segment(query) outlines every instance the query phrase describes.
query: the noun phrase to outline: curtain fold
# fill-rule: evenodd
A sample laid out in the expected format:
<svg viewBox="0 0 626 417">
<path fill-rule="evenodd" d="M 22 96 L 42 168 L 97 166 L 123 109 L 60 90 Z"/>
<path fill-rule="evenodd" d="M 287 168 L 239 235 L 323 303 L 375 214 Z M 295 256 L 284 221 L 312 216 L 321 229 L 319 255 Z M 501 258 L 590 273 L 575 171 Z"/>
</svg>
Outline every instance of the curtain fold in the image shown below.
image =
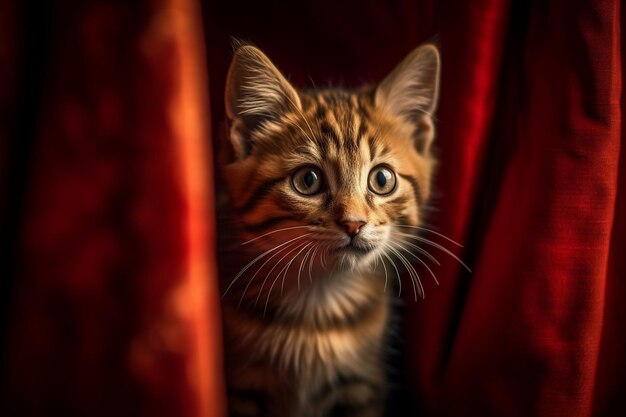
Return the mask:
<svg viewBox="0 0 626 417">
<path fill-rule="evenodd" d="M 554 1 L 532 4 L 512 10 L 528 17 L 521 47 L 513 51 L 520 57 L 503 64 L 504 88 L 514 97 L 502 97 L 498 114 L 507 120 L 506 126 L 496 122 L 484 138 L 500 151 L 486 154 L 480 186 L 489 203 L 474 200 L 476 205 L 467 222 L 483 218 L 468 240 L 474 269 L 461 296 L 459 316 L 448 360 L 442 363 L 443 377 L 437 405 L 445 415 L 528 415 L 539 416 L 592 415 L 594 392 L 605 302 L 605 287 L 608 280 L 621 277 L 607 275 L 611 235 L 615 213 L 620 145 L 620 106 L 621 88 L 619 10 L 616 2 L 578 2 L 574 4 Z M 424 302 L 425 313 L 415 315 L 417 329 L 441 308 Z M 487 219 L 478 210 L 488 210 Z M 419 332 L 422 339 L 429 335 Z"/>
<path fill-rule="evenodd" d="M 624 155 L 622 23 L 625 15 L 619 0 L 461 0 L 265 3 L 147 0 L 138 3 L 98 1 L 44 3 L 8 1 L 0 3 L 0 225 L 2 293 L 2 416 L 225 416 L 221 326 L 215 257 L 214 182 L 220 183 L 213 161 L 223 120 L 223 83 L 231 56 L 231 36 L 260 45 L 297 86 L 341 85 L 350 87 L 380 80 L 403 56 L 421 42 L 437 41 L 442 52 L 442 89 L 437 118 L 439 167 L 427 225 L 463 244 L 460 248 L 435 235 L 428 236 L 450 250 L 471 268 L 471 273 L 444 252 L 431 248 L 441 265 L 432 267 L 441 285 L 436 285 L 422 265 L 415 265 L 427 290 L 424 301 L 404 300 L 402 333 L 407 394 L 405 415 L 448 416 L 618 417 L 626 414 L 626 303 L 626 159 Z"/>
<path fill-rule="evenodd" d="M 7 143 L 13 153 L 3 157 L 10 187 L 17 182 L 24 188 L 4 196 L 4 207 L 20 207 L 19 218 L 5 219 L 2 237 L 16 257 L 3 261 L 3 278 L 14 280 L 7 310 L 3 367 L 2 416 L 224 416 L 220 324 L 215 259 L 210 145 L 208 141 L 208 95 L 201 8 L 195 1 L 150 1 L 138 3 L 96 1 L 62 2 L 40 6 L 34 2 L 14 2 L 3 18 L 16 23 L 16 47 L 7 61 L 31 77 L 22 79 L 13 98 L 20 102 L 22 93 L 29 102 L 16 108 L 17 118 Z M 41 26 L 33 34 L 32 19 Z"/>
</svg>

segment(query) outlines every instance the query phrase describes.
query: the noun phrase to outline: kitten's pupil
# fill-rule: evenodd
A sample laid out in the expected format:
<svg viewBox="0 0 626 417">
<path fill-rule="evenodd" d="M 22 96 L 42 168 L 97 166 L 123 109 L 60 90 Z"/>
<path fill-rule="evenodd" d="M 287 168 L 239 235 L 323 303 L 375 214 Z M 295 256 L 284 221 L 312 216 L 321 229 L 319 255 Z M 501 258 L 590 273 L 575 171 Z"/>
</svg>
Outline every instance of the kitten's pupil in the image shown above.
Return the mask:
<svg viewBox="0 0 626 417">
<path fill-rule="evenodd" d="M 309 171 L 305 174 L 304 179 L 304 183 L 307 188 L 311 188 L 315 182 L 317 178 L 317 176 L 314 171 Z"/>
<path fill-rule="evenodd" d="M 382 188 L 384 188 L 387 183 L 387 176 L 388 172 L 383 170 L 380 170 L 377 174 L 377 179 L 376 177 L 379 186 Z"/>
</svg>

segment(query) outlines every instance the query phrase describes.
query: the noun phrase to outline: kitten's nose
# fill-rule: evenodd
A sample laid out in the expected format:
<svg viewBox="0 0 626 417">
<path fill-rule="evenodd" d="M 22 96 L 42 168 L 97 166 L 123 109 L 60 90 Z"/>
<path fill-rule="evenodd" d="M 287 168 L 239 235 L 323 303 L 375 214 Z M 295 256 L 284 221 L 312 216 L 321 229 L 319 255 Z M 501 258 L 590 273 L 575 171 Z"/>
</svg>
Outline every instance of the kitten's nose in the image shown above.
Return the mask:
<svg viewBox="0 0 626 417">
<path fill-rule="evenodd" d="M 353 237 L 357 235 L 361 227 L 367 223 L 364 221 L 342 221 L 341 224 L 347 234 L 351 237 Z"/>
</svg>

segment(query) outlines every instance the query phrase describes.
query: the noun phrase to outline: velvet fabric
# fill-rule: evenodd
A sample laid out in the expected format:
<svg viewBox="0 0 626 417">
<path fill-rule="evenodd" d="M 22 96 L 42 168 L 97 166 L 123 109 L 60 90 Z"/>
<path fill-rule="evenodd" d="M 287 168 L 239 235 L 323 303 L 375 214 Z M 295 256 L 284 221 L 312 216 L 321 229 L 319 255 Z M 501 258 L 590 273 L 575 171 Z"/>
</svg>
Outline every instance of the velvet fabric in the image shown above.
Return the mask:
<svg viewBox="0 0 626 417">
<path fill-rule="evenodd" d="M 419 43 L 432 40 L 440 45 L 443 66 L 436 144 L 439 163 L 427 226 L 463 244 L 460 248 L 435 234 L 424 234 L 452 251 L 472 269 L 472 273 L 437 248 L 429 248 L 442 265 L 430 265 L 440 282 L 437 286 L 423 266 L 415 265 L 424 283 L 427 297 L 416 302 L 406 296 L 402 322 L 405 398 L 397 414 L 432 416 L 616 417 L 626 415 L 626 165 L 622 107 L 622 12 L 619 0 L 449 0 L 262 3 L 148 0 L 140 2 L 60 1 L 50 4 L 10 1 L 0 3 L 0 273 L 2 277 L 2 416 L 226 416 L 215 243 L 214 182 L 220 182 L 212 155 L 219 151 L 218 134 L 223 126 L 223 85 L 231 54 L 231 36 L 255 43 L 300 87 L 335 85 L 351 87 L 379 80 Z"/>
</svg>

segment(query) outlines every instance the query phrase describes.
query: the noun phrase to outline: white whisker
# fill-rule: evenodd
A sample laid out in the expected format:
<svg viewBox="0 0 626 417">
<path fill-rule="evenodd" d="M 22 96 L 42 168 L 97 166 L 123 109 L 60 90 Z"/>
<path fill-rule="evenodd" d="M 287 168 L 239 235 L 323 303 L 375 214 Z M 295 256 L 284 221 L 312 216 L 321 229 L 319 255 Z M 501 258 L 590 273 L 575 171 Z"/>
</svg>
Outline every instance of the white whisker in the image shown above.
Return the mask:
<svg viewBox="0 0 626 417">
<path fill-rule="evenodd" d="M 292 245 L 288 245 L 276 252 L 264 262 L 261 266 L 248 281 L 248 282 L 243 292 L 238 305 L 238 308 L 240 308 L 246 293 L 249 287 L 254 280 L 258 273 L 275 257 L 286 250 L 287 250 L 298 244 L 298 242 L 293 242 Z"/>
<path fill-rule="evenodd" d="M 320 249 L 320 244 L 318 244 L 315 248 L 311 257 L 309 261 L 308 274 L 309 272 L 309 280 L 311 284 L 312 282 L 312 269 L 315 255 L 317 254 L 319 247 Z"/>
<path fill-rule="evenodd" d="M 384 291 L 386 294 L 386 289 L 388 285 L 388 274 L 387 269 L 385 265 L 384 261 L 380 255 L 381 254 L 377 254 L 377 260 L 380 259 L 380 261 L 383 267 L 385 274 L 385 278 Z"/>
<path fill-rule="evenodd" d="M 404 225 L 400 224 L 396 224 L 395 226 L 402 227 L 412 228 L 426 231 L 434 234 L 441 237 L 450 242 L 462 248 L 464 246 L 463 245 L 441 233 L 428 228 L 422 226 Z"/>
<path fill-rule="evenodd" d="M 259 236 L 242 243 L 241 244 L 242 246 L 267 236 L 273 234 L 284 231 L 303 228 L 309 228 L 310 226 L 306 225 L 308 226 L 297 226 L 287 227 L 276 230 L 271 231 Z"/>
<path fill-rule="evenodd" d="M 299 242 L 295 247 L 291 249 L 280 258 L 272 267 L 266 276 L 257 295 L 253 308 L 254 309 L 258 303 L 259 300 L 266 282 L 269 277 L 274 269 L 291 253 L 298 249 L 303 245 L 307 243 L 305 242 Z"/>
<path fill-rule="evenodd" d="M 410 246 L 427 257 L 433 262 L 439 266 L 441 266 L 440 262 L 431 254 L 423 248 L 408 241 L 404 240 L 400 243 L 403 245 L 408 245 Z"/>
<path fill-rule="evenodd" d="M 441 245 L 426 238 L 420 236 L 407 234 L 403 233 L 397 233 L 400 235 L 421 241 L 438 249 L 449 255 L 462 265 L 469 273 L 472 270 L 459 258 L 449 250 Z"/>
<path fill-rule="evenodd" d="M 391 241 L 397 245 L 397 248 L 407 253 L 413 257 L 428 270 L 430 274 L 433 278 L 436 284 L 439 285 L 439 282 L 431 268 L 420 258 L 402 245 L 408 242 Z"/>
<path fill-rule="evenodd" d="M 326 257 L 328 250 L 329 247 L 327 245 L 324 249 L 324 250 L 321 255 L 321 265 L 323 269 L 327 269 L 326 258 Z"/>
<path fill-rule="evenodd" d="M 291 260 L 288 265 L 292 265 L 290 264 L 305 250 L 311 245 L 313 244 L 313 242 L 309 242 L 304 246 L 296 254 Z M 285 279 L 288 269 L 287 270 L 283 276 L 282 282 L 281 285 L 281 297 L 283 293 Z M 300 289 L 299 280 L 299 274 L 298 277 L 298 289 Z"/>
<path fill-rule="evenodd" d="M 303 238 L 312 234 L 313 233 L 309 233 L 293 238 L 288 241 L 278 245 L 266 251 L 254 259 L 250 262 L 238 273 L 224 292 L 223 296 L 225 296 L 233 285 L 246 270 L 260 259 L 279 248 L 284 246 L 296 240 Z"/>
<path fill-rule="evenodd" d="M 296 257 L 292 257 L 289 261 L 277 274 L 272 283 L 269 289 L 265 304 L 263 313 L 263 317 L 265 317 L 270 297 L 274 286 L 280 277 L 284 270 L 283 279 L 283 283 L 288 270 L 295 258 Z M 306 242 L 303 244 L 298 246 L 294 249 L 285 255 L 281 260 L 281 261 L 288 255 L 298 249 L 302 247 Z M 282 286 L 281 288 L 281 296 L 282 294 Z"/>
<path fill-rule="evenodd" d="M 398 297 L 401 297 L 402 285 L 399 272 L 395 264 L 391 258 L 384 252 L 382 252 L 383 256 L 389 260 L 396 273 L 396 277 L 399 285 Z"/>
<path fill-rule="evenodd" d="M 414 301 L 417 302 L 417 288 L 416 283 L 420 288 L 420 293 L 422 297 L 424 297 L 424 293 L 419 276 L 417 273 L 404 256 L 400 254 L 397 250 L 390 245 L 384 245 L 387 247 L 393 252 L 404 266 L 409 274 L 414 292 Z"/>
<path fill-rule="evenodd" d="M 411 263 L 401 252 L 396 249 L 396 254 L 403 262 L 407 268 L 410 274 L 412 273 L 415 279 L 414 281 L 418 286 L 418 292 L 423 300 L 425 297 L 425 291 L 422 283 L 418 273 Z"/>
<path fill-rule="evenodd" d="M 301 281 L 301 274 L 304 266 L 309 256 L 313 250 L 317 245 L 315 245 L 308 249 L 301 261 L 301 263 L 298 272 L 297 281 L 298 291 L 300 291 L 301 287 L 300 283 Z"/>
</svg>

